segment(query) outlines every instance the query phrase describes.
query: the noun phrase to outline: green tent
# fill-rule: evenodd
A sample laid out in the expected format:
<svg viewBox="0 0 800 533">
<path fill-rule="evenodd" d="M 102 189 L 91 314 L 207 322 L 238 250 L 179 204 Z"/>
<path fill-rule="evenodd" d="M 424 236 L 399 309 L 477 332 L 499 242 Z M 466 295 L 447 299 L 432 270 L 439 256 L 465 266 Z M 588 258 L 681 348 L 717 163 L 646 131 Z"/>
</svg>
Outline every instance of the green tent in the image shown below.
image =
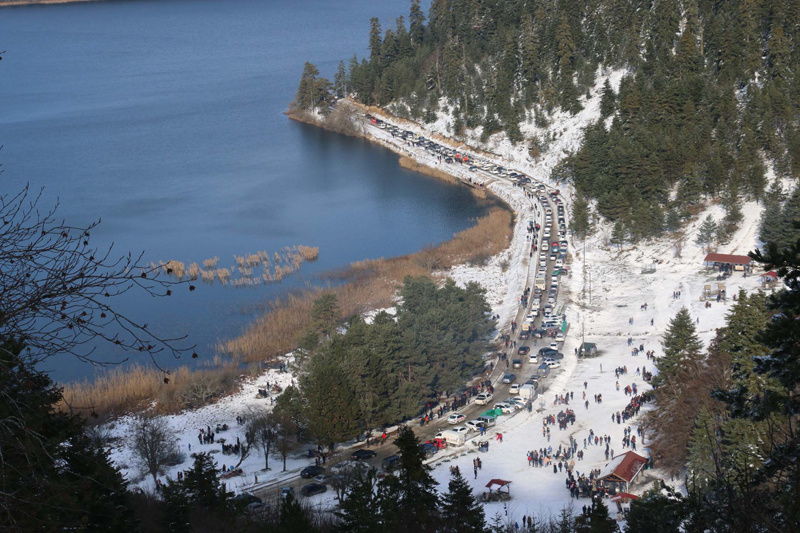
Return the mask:
<svg viewBox="0 0 800 533">
<path fill-rule="evenodd" d="M 502 415 L 503 415 L 503 413 L 501 409 L 491 409 L 479 415 L 481 417 L 490 417 L 497 418 Z"/>
</svg>

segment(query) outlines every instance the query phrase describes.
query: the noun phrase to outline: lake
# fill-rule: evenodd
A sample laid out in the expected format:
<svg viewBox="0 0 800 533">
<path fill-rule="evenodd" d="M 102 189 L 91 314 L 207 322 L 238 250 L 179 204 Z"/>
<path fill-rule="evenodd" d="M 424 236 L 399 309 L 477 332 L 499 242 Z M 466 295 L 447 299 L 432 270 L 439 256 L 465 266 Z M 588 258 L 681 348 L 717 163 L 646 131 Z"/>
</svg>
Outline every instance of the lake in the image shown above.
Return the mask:
<svg viewBox="0 0 800 533">
<path fill-rule="evenodd" d="M 218 256 L 221 264 L 231 264 L 236 255 L 300 244 L 319 247 L 319 259 L 277 284 L 252 288 L 199 285 L 194 294 L 182 289 L 172 298 L 157 300 L 139 295 L 119 302 L 119 307 L 167 336 L 186 334 L 204 359 L 211 358 L 215 341 L 236 336 L 256 315 L 263 303 L 307 284 L 321 283 L 321 274 L 358 260 L 406 254 L 445 240 L 469 226 L 488 209 L 465 189 L 400 169 L 395 154 L 362 140 L 344 137 L 288 120 L 283 114 L 295 92 L 305 61 L 313 62 L 331 79 L 340 59 L 366 54 L 370 16 L 378 16 L 385 28 L 399 15 L 407 16 L 409 2 L 385 0 L 280 0 L 145 0 L 0 8 L 0 50 L 6 50 L 0 66 L 0 134 L 3 193 L 17 191 L 26 183 L 45 188 L 45 205 L 60 201 L 59 215 L 75 225 L 103 219 L 93 238 L 95 244 L 111 244 L 118 253 L 145 251 L 146 261 L 176 260 L 188 263 Z M 65 356 L 49 360 L 44 367 L 62 382 L 91 375 L 92 367 Z M 119 356 L 104 346 L 102 357 Z"/>
</svg>

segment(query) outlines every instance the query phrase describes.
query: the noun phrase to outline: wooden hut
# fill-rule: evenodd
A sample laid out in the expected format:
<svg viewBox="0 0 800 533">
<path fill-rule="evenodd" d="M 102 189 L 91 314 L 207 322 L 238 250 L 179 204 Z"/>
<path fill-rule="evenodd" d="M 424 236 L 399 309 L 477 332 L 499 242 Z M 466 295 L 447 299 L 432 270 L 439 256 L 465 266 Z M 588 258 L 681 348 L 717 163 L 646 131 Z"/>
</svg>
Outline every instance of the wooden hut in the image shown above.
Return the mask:
<svg viewBox="0 0 800 533">
<path fill-rule="evenodd" d="M 612 461 L 607 464 L 598 477 L 598 481 L 603 481 L 605 485 L 618 489 L 614 492 L 622 491 L 627 492 L 631 483 L 633 483 L 647 462 L 646 458 L 632 451 L 629 451 L 615 457 Z"/>
</svg>

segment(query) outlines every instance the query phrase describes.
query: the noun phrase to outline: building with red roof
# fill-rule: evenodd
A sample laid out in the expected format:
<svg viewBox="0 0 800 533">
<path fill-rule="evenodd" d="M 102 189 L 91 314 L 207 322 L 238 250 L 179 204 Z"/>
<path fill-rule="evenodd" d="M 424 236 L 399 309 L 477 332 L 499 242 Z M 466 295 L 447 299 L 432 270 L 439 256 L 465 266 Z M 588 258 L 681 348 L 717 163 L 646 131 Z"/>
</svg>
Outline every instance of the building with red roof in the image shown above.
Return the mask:
<svg viewBox="0 0 800 533">
<path fill-rule="evenodd" d="M 646 458 L 632 451 L 629 451 L 615 457 L 612 461 L 607 464 L 598 477 L 598 481 L 602 481 L 607 485 L 616 485 L 622 490 L 627 491 L 628 487 L 636 478 L 642 470 L 647 462 Z"/>
</svg>

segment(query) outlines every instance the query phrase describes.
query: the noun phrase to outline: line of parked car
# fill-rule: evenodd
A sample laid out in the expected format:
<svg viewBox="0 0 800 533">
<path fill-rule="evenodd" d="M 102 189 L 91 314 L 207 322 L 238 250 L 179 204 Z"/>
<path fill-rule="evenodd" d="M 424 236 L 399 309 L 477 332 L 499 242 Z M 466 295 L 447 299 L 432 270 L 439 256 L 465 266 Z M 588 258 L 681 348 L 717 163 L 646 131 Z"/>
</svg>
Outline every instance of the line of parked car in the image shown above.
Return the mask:
<svg viewBox="0 0 800 533">
<path fill-rule="evenodd" d="M 509 170 L 484 158 L 460 152 L 431 140 L 425 137 L 382 120 L 370 114 L 365 114 L 364 118 L 380 129 L 386 130 L 396 137 L 410 143 L 414 146 L 423 148 L 430 154 L 434 156 L 441 156 L 444 162 L 450 164 L 460 163 L 468 165 L 470 171 L 482 170 L 495 175 L 506 177 L 519 184 L 533 183 L 531 178 L 519 172 Z"/>
<path fill-rule="evenodd" d="M 522 330 L 526 334 L 523 338 L 552 336 L 555 340 L 549 347 L 541 348 L 535 356 L 528 346 L 520 346 L 512 363 L 513 369 L 521 369 L 526 355 L 531 363 L 541 362 L 539 370 L 522 384 L 516 383 L 517 375 L 509 372 L 503 376 L 502 382 L 510 385 L 509 390 L 512 397 L 494 404 L 493 408 L 509 414 L 524 408 L 527 401 L 532 401 L 543 377 L 542 368 L 558 368 L 563 355 L 558 349 L 558 343 L 564 341 L 564 334 L 560 331 L 562 319 L 554 314 L 559 275 L 566 272 L 565 266 L 567 242 L 566 238 L 565 209 L 557 190 L 548 194 L 545 185 L 539 185 L 534 189 L 544 212 L 544 229 L 535 224 L 536 230 L 543 229 L 533 299 Z M 531 178 L 521 173 L 509 170 L 483 158 L 467 155 L 367 114 L 365 118 L 378 128 L 383 129 L 417 147 L 424 148 L 429 154 L 442 157 L 444 162 L 467 164 L 470 171 L 482 170 L 495 175 L 506 177 L 520 186 L 532 184 Z M 331 467 L 329 474 L 323 466 L 309 466 L 300 471 L 300 478 L 314 480 L 299 489 L 302 496 L 309 497 L 326 492 L 328 485 L 350 482 L 355 475 L 371 468 L 365 461 L 377 456 L 373 450 L 361 449 L 353 452 L 348 460 Z M 439 452 L 438 440 L 443 440 L 450 444 L 463 444 L 469 435 L 496 425 L 496 417 L 482 416 L 466 422 L 466 414 L 456 412 L 448 416 L 447 423 L 456 426 L 438 433 L 433 441 L 419 445 L 426 457 Z M 237 496 L 247 508 L 257 509 L 264 505 L 259 498 L 247 493 Z M 393 455 L 383 459 L 381 466 L 384 473 L 390 473 L 399 466 L 399 455 Z M 474 404 L 489 405 L 495 397 L 491 392 L 482 392 L 475 397 Z M 553 213 L 549 203 L 551 199 L 556 204 L 557 236 L 553 223 Z M 293 487 L 283 487 L 280 495 L 284 498 L 294 493 Z M 539 329 L 533 329 L 534 320 L 540 313 L 544 317 Z M 553 262 L 554 268 L 548 284 L 547 278 L 548 262 Z"/>
</svg>

